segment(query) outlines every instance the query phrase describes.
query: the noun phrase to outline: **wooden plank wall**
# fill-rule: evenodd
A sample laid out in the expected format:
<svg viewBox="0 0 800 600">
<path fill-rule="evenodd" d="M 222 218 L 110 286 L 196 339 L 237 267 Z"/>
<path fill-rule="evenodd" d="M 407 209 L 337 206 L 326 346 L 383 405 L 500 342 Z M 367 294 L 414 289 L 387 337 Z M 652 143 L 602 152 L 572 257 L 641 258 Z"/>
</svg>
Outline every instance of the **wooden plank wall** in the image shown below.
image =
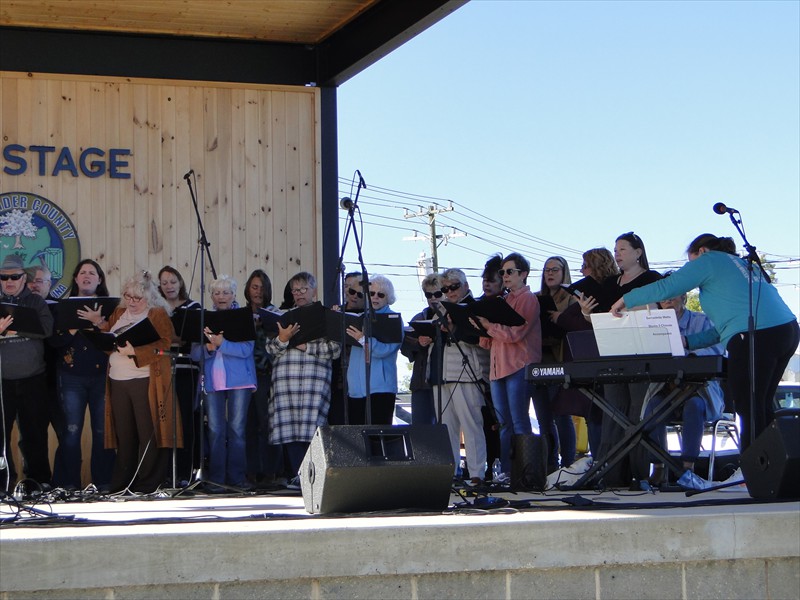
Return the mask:
<svg viewBox="0 0 800 600">
<path fill-rule="evenodd" d="M 197 175 L 196 193 L 217 274 L 230 274 L 239 282 L 238 301 L 244 303 L 243 288 L 250 271 L 262 267 L 272 279 L 276 305 L 281 303 L 283 287 L 290 276 L 303 269 L 316 274 L 322 287 L 319 92 L 316 88 L 125 79 L 99 79 L 77 76 L 0 72 L 0 137 L 3 145 L 12 144 L 69 147 L 75 158 L 87 147 L 132 149 L 128 168 L 131 179 L 91 178 L 62 171 L 56 176 L 39 176 L 34 154 L 25 154 L 30 166 L 24 174 L 13 176 L 0 171 L 0 192 L 31 192 L 51 200 L 69 215 L 80 237 L 82 256 L 95 259 L 106 271 L 110 293 L 118 294 L 122 280 L 142 268 L 156 273 L 166 263 L 180 269 L 188 285 L 195 274 L 190 296 L 199 299 L 199 269 L 196 218 L 184 174 L 193 169 Z M 89 483 L 89 425 L 87 419 L 83 439 L 83 480 Z M 206 264 L 207 283 L 211 281 L 211 269 Z M 49 155 L 48 174 L 56 158 Z M 51 457 L 55 438 L 51 431 Z"/>
<path fill-rule="evenodd" d="M 321 258 L 319 92 L 316 88 L 151 80 L 109 79 L 56 75 L 0 72 L 0 132 L 4 144 L 68 146 L 76 157 L 84 147 L 132 149 L 129 165 L 130 179 L 74 177 L 64 170 L 56 176 L 38 176 L 33 155 L 28 154 L 29 169 L 17 177 L 0 172 L 0 192 L 21 191 L 39 194 L 58 204 L 70 217 L 78 230 L 83 257 L 95 258 L 107 272 L 110 291 L 117 293 L 122 280 L 139 269 L 159 270 L 165 263 L 178 267 L 188 283 L 195 271 L 192 298 L 199 297 L 199 265 L 194 269 L 197 246 L 196 218 L 184 174 L 193 169 L 197 175 L 197 194 L 216 272 L 232 275 L 242 287 L 251 270 L 262 267 L 271 278 L 278 298 L 288 277 L 303 269 L 321 275 Z M 50 154 L 49 171 L 56 156 Z"/>
</svg>

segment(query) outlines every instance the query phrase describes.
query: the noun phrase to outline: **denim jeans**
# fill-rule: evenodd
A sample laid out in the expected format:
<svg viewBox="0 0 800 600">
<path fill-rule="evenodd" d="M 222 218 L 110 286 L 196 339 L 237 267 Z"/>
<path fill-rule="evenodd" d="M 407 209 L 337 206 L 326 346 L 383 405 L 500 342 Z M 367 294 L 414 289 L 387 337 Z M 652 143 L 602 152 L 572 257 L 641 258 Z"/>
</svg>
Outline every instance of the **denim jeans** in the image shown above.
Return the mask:
<svg viewBox="0 0 800 600">
<path fill-rule="evenodd" d="M 532 428 L 529 415 L 530 398 L 531 396 L 529 383 L 525 378 L 525 369 L 523 368 L 516 372 L 497 380 L 490 381 L 492 398 L 500 425 L 501 461 L 503 473 L 511 473 L 511 450 L 512 434 L 532 434 Z"/>
<path fill-rule="evenodd" d="M 248 409 L 253 389 L 248 388 L 230 390 L 207 392 L 206 401 L 206 409 L 208 421 L 209 478 L 212 482 L 239 486 L 245 483 L 246 459 L 246 444 L 245 435 Z"/>
<path fill-rule="evenodd" d="M 104 448 L 105 412 L 105 392 L 106 380 L 105 373 L 101 373 L 96 376 L 77 376 L 61 370 L 58 375 L 61 407 L 64 415 L 64 424 L 60 441 L 61 457 L 59 468 L 54 475 L 56 485 L 81 488 L 81 467 L 82 461 L 81 440 L 87 406 L 89 410 L 92 438 L 91 455 L 91 470 L 92 482 L 98 487 L 107 486 L 111 480 L 116 454 L 113 450 L 108 450 Z"/>
<path fill-rule="evenodd" d="M 576 456 L 577 437 L 574 423 L 571 415 L 557 415 L 554 419 L 558 433 L 558 437 L 560 457 L 560 466 L 563 468 L 568 468 L 574 463 Z"/>
<path fill-rule="evenodd" d="M 547 467 L 548 473 L 552 472 L 558 469 L 559 440 L 555 420 L 553 413 L 553 405 L 558 389 L 556 386 L 546 386 L 538 385 L 532 387 L 531 391 L 532 395 L 532 401 L 539 427 L 540 435 L 544 436 L 547 443 L 548 453 Z"/>
<path fill-rule="evenodd" d="M 682 410 L 682 423 L 683 427 L 682 438 L 681 459 L 685 462 L 695 463 L 699 458 L 705 424 L 708 419 L 706 404 L 705 400 L 699 396 L 693 396 L 684 403 Z M 654 437 L 659 443 L 662 448 L 667 449 L 667 436 L 666 429 L 667 423 L 673 415 L 667 414 L 664 418 L 647 429 L 648 433 L 652 432 Z M 645 418 L 652 414 L 663 399 L 663 395 L 657 395 L 651 398 L 645 410 Z M 661 462 L 660 458 L 652 457 L 654 461 Z"/>
<path fill-rule="evenodd" d="M 419 389 L 411 392 L 412 424 L 435 424 L 437 421 L 437 410 L 432 389 Z"/>
</svg>

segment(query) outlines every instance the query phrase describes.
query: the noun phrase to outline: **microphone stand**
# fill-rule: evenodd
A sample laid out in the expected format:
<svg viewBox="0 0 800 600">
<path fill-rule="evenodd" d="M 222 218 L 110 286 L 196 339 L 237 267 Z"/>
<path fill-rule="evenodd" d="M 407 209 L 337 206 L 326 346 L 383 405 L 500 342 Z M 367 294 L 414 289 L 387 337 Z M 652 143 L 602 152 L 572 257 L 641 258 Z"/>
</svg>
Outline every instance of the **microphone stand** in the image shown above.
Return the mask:
<svg viewBox="0 0 800 600">
<path fill-rule="evenodd" d="M 758 264 L 760 271 L 767 283 L 771 281 L 768 275 L 765 271 L 756 251 L 756 247 L 751 245 L 747 240 L 741 220 L 741 214 L 737 211 L 728 213 L 733 225 L 743 240 L 743 245 L 748 253 L 746 258 L 748 265 L 748 347 L 749 359 L 748 363 L 749 381 L 749 400 L 750 421 L 749 425 L 750 433 L 750 443 L 754 442 L 755 434 L 755 319 L 753 303 L 754 273 L 754 264 Z"/>
<path fill-rule="evenodd" d="M 437 321 L 441 322 L 448 327 L 445 343 L 450 342 L 456 347 L 462 358 L 462 373 L 466 372 L 472 383 L 479 385 L 481 380 L 478 376 L 465 352 L 461 346 L 461 342 L 458 338 L 455 332 L 446 321 L 446 314 L 440 316 Z M 440 382 L 439 391 L 440 417 L 440 424 L 443 411 L 441 404 L 441 388 L 443 376 L 444 348 L 442 348 L 442 359 L 439 366 L 439 378 Z M 457 386 L 463 384 L 459 377 L 459 381 L 455 382 Z M 458 302 L 465 302 L 466 296 Z M 437 335 L 440 335 L 440 328 L 437 328 Z"/>
<path fill-rule="evenodd" d="M 337 266 L 337 276 L 334 281 L 338 280 L 340 283 L 340 310 L 344 313 L 346 312 L 347 300 L 345 287 L 346 275 L 344 256 L 346 249 L 350 231 L 355 229 L 354 218 L 353 214 L 354 204 L 348 211 L 348 220 Z M 346 319 L 343 314 L 340 330 L 340 337 L 339 341 L 341 345 L 340 363 L 342 376 L 342 389 L 344 420 L 344 424 L 349 424 L 349 411 L 347 374 L 349 362 L 349 353 L 347 352 L 346 333 Z M 356 197 L 358 199 L 359 186 Z"/>
<path fill-rule="evenodd" d="M 178 400 L 176 386 L 177 354 L 170 352 L 171 375 L 172 401 L 173 404 L 172 411 L 173 424 L 172 431 L 172 488 L 177 490 L 177 408 Z"/>
<path fill-rule="evenodd" d="M 217 275 L 209 249 L 210 245 L 207 239 L 198 205 L 190 177 L 194 171 L 190 171 L 184 177 L 187 183 L 195 213 L 199 235 L 198 242 L 200 253 L 200 305 L 199 336 L 201 349 L 199 362 L 200 412 L 199 442 L 200 454 L 200 461 L 196 472 L 190 485 L 178 491 L 173 497 L 176 497 L 185 492 L 190 492 L 201 485 L 208 482 L 204 475 L 204 463 L 205 455 L 204 440 L 205 418 L 205 406 L 207 398 L 205 383 L 205 354 L 203 346 L 205 323 L 204 319 L 206 286 L 205 281 L 205 263 L 206 257 L 215 280 Z M 242 492 L 237 488 L 227 486 L 223 483 L 215 483 L 215 485 L 238 492 Z"/>
<path fill-rule="evenodd" d="M 447 324 L 446 317 L 446 311 L 441 315 L 439 311 L 442 305 L 438 305 L 434 311 L 437 317 L 434 321 L 435 325 L 435 333 L 433 351 L 437 353 L 437 424 L 441 426 L 443 419 L 443 413 L 442 392 L 444 372 L 444 352 L 442 334 L 442 326 Z"/>
<path fill-rule="evenodd" d="M 355 239 L 359 257 L 359 261 L 362 267 L 362 291 L 365 304 L 365 322 L 367 317 L 366 306 L 369 300 L 368 287 L 368 280 L 361 252 L 361 246 L 355 223 L 355 213 L 361 189 L 367 188 L 360 171 L 356 171 L 359 176 L 359 182 L 357 187 L 355 200 L 347 207 L 348 213 L 348 221 L 337 266 L 337 277 L 340 282 L 340 308 L 342 312 L 346 313 L 347 300 L 345 287 L 346 275 L 344 257 L 350 232 L 352 231 Z M 347 377 L 349 362 L 349 355 L 347 348 L 346 319 L 343 315 L 340 333 L 340 339 L 341 349 L 340 362 L 342 374 L 342 388 L 344 419 L 345 424 L 349 424 L 349 395 Z M 367 391 L 369 391 L 368 348 L 368 340 L 365 332 L 365 359 L 367 366 Z M 363 279 L 367 279 L 366 292 L 364 292 Z"/>
</svg>

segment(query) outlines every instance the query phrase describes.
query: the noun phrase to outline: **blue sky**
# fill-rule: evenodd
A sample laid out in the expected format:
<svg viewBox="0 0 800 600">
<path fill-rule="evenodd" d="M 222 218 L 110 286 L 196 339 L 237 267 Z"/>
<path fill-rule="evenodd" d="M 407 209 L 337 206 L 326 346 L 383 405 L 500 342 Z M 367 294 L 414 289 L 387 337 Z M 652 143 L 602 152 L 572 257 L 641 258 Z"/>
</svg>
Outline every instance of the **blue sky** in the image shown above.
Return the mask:
<svg viewBox="0 0 800 600">
<path fill-rule="evenodd" d="M 778 265 L 779 290 L 796 315 L 800 310 L 800 2 L 721 2 L 567 2 L 474 0 L 338 88 L 341 195 L 350 195 L 349 177 L 359 168 L 369 188 L 361 193 L 365 261 L 371 271 L 389 274 L 399 294 L 396 308 L 408 319 L 424 305 L 413 266 L 428 244 L 401 240 L 428 229 L 421 219 L 403 219 L 404 210 L 452 201 L 456 210 L 437 216 L 440 232 L 467 233 L 439 247 L 439 266 L 467 267 L 473 289 L 480 289 L 479 272 L 488 253 L 520 250 L 538 270 L 548 255 L 562 254 L 577 277 L 581 251 L 598 246 L 612 247 L 618 234 L 632 230 L 643 238 L 652 267 L 663 270 L 683 263 L 688 242 L 705 231 L 740 239 L 728 217 L 714 214 L 711 207 L 718 201 L 740 210 L 749 241 Z M 345 255 L 349 270 L 357 265 L 353 249 Z M 538 289 L 540 274 L 534 271 L 531 285 Z"/>
</svg>

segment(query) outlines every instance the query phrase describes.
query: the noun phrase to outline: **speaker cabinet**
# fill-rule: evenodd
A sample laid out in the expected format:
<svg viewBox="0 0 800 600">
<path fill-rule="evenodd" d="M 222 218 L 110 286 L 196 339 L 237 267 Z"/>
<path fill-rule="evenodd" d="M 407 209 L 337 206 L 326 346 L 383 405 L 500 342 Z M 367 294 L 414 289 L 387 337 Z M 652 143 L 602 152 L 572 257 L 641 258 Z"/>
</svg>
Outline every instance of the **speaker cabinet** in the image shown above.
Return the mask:
<svg viewBox="0 0 800 600">
<path fill-rule="evenodd" d="M 771 499 L 779 499 L 800 498 L 800 411 L 794 410 L 776 413 L 776 418 L 741 455 L 741 468 L 748 491 L 752 498 Z"/>
<path fill-rule="evenodd" d="M 448 507 L 455 466 L 446 425 L 379 426 L 359 425 L 323 426 L 317 429 L 301 466 L 300 475 L 302 493 L 306 510 L 310 513 L 360 512 L 409 508 L 441 511 Z"/>
<path fill-rule="evenodd" d="M 542 491 L 546 488 L 547 472 L 548 445 L 545 436 L 534 434 L 514 434 L 512 438 L 512 456 L 511 485 L 514 490 L 525 491 Z"/>
</svg>

